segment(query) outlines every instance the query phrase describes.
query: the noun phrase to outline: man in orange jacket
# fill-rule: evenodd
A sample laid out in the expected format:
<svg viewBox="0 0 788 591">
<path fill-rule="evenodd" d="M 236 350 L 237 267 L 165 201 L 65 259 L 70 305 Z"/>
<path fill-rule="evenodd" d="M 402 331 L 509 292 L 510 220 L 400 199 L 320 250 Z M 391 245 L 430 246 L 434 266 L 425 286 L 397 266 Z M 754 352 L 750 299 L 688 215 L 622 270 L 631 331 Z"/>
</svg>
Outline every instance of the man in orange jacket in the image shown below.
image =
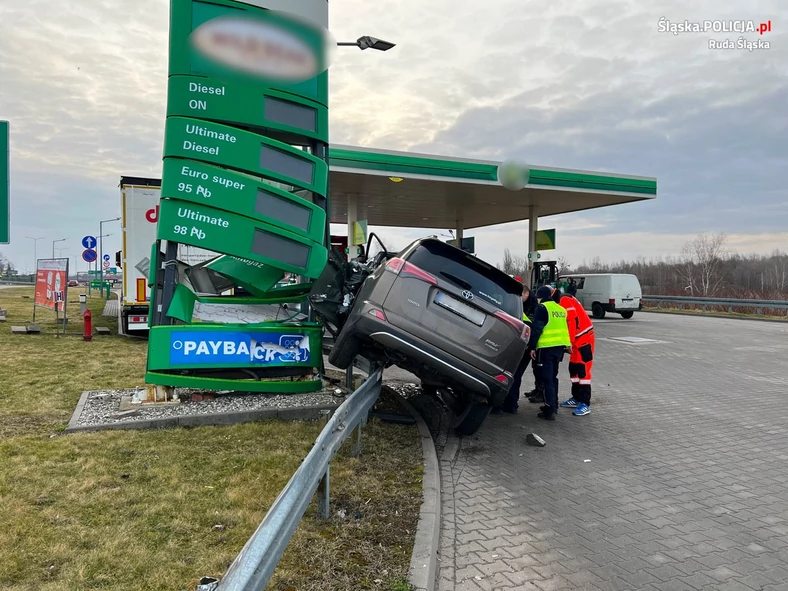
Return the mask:
<svg viewBox="0 0 788 591">
<path fill-rule="evenodd" d="M 559 404 L 562 407 L 575 409 L 572 414 L 576 416 L 584 416 L 590 413 L 592 368 L 595 346 L 595 340 L 593 324 L 581 303 L 574 297 L 577 289 L 575 283 L 570 283 L 566 294 L 561 297 L 559 304 L 567 310 L 567 319 L 572 347 L 569 364 L 572 397 Z"/>
</svg>

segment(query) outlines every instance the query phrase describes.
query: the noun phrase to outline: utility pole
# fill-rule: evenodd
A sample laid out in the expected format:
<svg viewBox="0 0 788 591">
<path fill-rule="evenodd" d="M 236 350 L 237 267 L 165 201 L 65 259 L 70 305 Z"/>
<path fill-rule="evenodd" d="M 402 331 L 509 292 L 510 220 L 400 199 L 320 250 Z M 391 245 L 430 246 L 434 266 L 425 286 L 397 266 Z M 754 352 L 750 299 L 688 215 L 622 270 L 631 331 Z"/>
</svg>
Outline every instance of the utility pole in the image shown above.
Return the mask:
<svg viewBox="0 0 788 591">
<path fill-rule="evenodd" d="M 55 245 L 56 243 L 65 241 L 68 239 L 61 239 L 57 240 L 53 240 L 52 243 L 52 257 L 54 260 L 55 256 Z"/>
<path fill-rule="evenodd" d="M 34 241 L 34 258 L 33 273 L 34 277 L 37 271 L 37 241 L 40 240 L 44 239 L 44 237 L 34 238 L 36 237 L 26 237 L 26 238 Z"/>
</svg>

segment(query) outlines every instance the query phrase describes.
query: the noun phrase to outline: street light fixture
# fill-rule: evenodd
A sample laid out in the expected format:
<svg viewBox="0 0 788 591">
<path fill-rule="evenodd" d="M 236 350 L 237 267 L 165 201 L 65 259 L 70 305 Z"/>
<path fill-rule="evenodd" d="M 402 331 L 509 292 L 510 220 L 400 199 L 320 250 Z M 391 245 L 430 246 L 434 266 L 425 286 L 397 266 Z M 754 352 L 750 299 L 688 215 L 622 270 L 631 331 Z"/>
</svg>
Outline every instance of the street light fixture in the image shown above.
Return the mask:
<svg viewBox="0 0 788 591">
<path fill-rule="evenodd" d="M 387 51 L 396 46 L 395 44 L 369 36 L 362 36 L 354 42 L 338 42 L 337 46 L 355 46 L 362 50 L 368 49 L 369 48 L 381 51 Z"/>
<path fill-rule="evenodd" d="M 33 274 L 35 274 L 37 270 L 37 241 L 40 240 L 44 239 L 44 237 L 34 238 L 36 237 L 26 237 L 26 238 L 34 241 L 34 259 Z"/>
<path fill-rule="evenodd" d="M 52 258 L 55 258 L 55 246 L 54 246 L 56 243 L 65 241 L 68 239 L 61 239 L 57 240 L 53 240 L 52 243 Z"/>
</svg>

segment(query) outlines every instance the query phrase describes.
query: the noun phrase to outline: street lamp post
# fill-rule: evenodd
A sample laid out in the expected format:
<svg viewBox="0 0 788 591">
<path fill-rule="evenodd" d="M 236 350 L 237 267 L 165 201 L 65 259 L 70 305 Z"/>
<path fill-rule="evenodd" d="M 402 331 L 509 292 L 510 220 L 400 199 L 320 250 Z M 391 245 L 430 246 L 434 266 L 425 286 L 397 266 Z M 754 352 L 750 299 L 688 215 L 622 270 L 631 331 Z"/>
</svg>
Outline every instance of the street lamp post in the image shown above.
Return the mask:
<svg viewBox="0 0 788 591">
<path fill-rule="evenodd" d="M 387 51 L 395 47 L 395 44 L 369 36 L 363 36 L 353 42 L 338 42 L 336 46 L 355 46 L 362 50 L 370 48 L 380 51 Z"/>
<path fill-rule="evenodd" d="M 104 220 L 100 221 L 99 244 L 100 249 L 99 258 L 99 269 L 100 287 L 103 291 L 103 263 L 104 265 L 103 256 L 103 224 L 121 220 L 120 216 L 112 219 Z"/>
<path fill-rule="evenodd" d="M 44 237 L 34 238 L 36 237 L 26 237 L 26 238 L 34 241 L 34 258 L 33 275 L 35 275 L 37 271 L 37 241 L 40 240 L 44 239 Z"/>
<path fill-rule="evenodd" d="M 52 243 L 52 257 L 54 260 L 55 256 L 55 245 L 56 243 L 65 241 L 68 239 L 61 239 L 57 240 L 53 240 Z"/>
</svg>

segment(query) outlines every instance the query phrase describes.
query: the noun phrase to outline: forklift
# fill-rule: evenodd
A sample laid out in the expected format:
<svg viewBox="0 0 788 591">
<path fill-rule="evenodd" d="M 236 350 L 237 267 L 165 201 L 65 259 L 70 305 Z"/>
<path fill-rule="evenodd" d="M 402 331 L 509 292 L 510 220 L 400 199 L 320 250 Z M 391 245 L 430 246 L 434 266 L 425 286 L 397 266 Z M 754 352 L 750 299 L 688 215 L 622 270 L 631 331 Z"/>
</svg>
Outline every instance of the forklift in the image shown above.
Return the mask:
<svg viewBox="0 0 788 591">
<path fill-rule="evenodd" d="M 568 285 L 566 281 L 559 281 L 558 270 L 558 265 L 557 261 L 536 261 L 532 264 L 531 283 L 531 287 L 534 291 L 543 285 L 547 285 L 553 288 L 558 288 L 565 292 Z"/>
</svg>

